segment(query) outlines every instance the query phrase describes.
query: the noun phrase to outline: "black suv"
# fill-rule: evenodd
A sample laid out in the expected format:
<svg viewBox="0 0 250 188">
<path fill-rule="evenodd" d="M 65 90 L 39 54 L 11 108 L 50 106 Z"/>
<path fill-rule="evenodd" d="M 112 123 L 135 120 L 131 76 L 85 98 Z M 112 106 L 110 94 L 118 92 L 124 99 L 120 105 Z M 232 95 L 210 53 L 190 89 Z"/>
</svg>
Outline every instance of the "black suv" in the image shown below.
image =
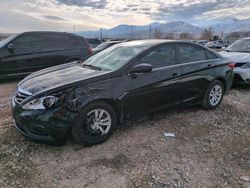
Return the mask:
<svg viewBox="0 0 250 188">
<path fill-rule="evenodd" d="M 56 32 L 26 32 L 20 34 L 14 35 L 0 42 L 0 79 L 8 77 L 24 76 L 29 74 L 35 71 L 48 67 L 70 62 L 81 59 L 87 56 L 92 53 L 92 49 L 88 43 L 83 37 L 75 35 L 70 33 Z"/>
</svg>

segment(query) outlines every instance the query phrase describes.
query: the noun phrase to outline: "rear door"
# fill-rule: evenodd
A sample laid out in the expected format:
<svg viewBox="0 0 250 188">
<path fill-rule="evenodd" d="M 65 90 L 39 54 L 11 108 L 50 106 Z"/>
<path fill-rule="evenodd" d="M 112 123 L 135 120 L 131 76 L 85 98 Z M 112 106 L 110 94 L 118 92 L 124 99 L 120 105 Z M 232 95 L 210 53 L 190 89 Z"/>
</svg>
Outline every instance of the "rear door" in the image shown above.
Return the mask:
<svg viewBox="0 0 250 188">
<path fill-rule="evenodd" d="M 181 73 L 182 87 L 182 98 L 183 102 L 193 102 L 201 100 L 210 83 L 211 77 L 212 79 L 213 74 L 211 70 L 212 69 L 214 60 L 207 57 L 206 49 L 203 48 L 197 45 L 184 43 L 181 43 L 177 45 L 178 57 L 178 61 L 180 65 Z M 209 54 L 212 55 L 214 54 Z"/>
<path fill-rule="evenodd" d="M 177 103 L 181 100 L 178 76 L 180 70 L 178 65 L 176 63 L 176 58 L 175 49 L 174 45 L 166 45 L 152 50 L 146 55 L 138 60 L 137 64 L 143 63 L 152 64 L 153 68 L 152 72 L 148 73 L 139 74 L 133 75 L 129 75 L 129 92 L 125 98 L 124 103 L 124 107 L 126 116 L 130 118 L 140 115 L 166 107 L 170 107 Z M 130 68 L 132 69 L 134 65 Z"/>
<path fill-rule="evenodd" d="M 36 53 L 36 59 L 34 63 L 35 65 L 36 63 L 36 70 L 42 69 L 47 67 L 54 66 L 65 63 L 65 61 L 69 58 L 71 54 L 68 50 L 68 46 L 64 33 L 49 33 L 44 32 L 46 33 L 40 33 L 36 35 L 39 39 L 39 46 L 35 49 Z"/>
</svg>

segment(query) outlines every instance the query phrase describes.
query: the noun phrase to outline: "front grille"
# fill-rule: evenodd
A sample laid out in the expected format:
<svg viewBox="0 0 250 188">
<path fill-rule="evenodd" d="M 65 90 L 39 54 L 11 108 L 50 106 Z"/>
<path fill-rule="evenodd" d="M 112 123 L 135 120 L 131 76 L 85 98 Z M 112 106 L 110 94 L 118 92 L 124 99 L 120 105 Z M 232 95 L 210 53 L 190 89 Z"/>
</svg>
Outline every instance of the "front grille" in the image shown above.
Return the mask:
<svg viewBox="0 0 250 188">
<path fill-rule="evenodd" d="M 23 90 L 20 88 L 19 87 L 15 97 L 15 102 L 18 104 L 22 103 L 22 102 L 30 96 L 32 95 L 30 92 Z"/>
</svg>

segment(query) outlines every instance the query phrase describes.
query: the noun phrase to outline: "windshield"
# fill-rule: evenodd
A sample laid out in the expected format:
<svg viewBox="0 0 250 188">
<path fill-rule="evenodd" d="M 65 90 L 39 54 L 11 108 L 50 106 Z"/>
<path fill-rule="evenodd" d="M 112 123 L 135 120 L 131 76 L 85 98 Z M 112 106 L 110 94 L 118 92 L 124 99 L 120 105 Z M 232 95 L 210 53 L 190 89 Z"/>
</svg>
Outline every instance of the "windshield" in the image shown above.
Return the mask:
<svg viewBox="0 0 250 188">
<path fill-rule="evenodd" d="M 113 46 L 96 54 L 87 59 L 83 64 L 83 66 L 90 65 L 88 66 L 96 67 L 102 70 L 114 71 L 117 70 L 127 63 L 130 60 L 145 49 L 147 48 L 144 46 Z"/>
<path fill-rule="evenodd" d="M 4 46 L 17 36 L 18 35 L 12 35 L 7 38 L 1 41 L 0 42 L 0 48 L 2 48 Z"/>
<path fill-rule="evenodd" d="M 243 39 L 239 40 L 235 42 L 227 48 L 227 51 L 236 52 L 250 52 L 250 39 Z"/>
</svg>

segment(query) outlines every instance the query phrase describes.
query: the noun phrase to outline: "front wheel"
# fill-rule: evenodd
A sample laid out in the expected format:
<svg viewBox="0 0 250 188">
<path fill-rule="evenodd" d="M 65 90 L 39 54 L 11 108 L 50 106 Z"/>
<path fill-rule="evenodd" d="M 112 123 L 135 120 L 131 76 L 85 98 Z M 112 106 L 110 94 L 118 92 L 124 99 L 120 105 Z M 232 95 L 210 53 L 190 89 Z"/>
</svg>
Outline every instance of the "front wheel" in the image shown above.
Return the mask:
<svg viewBox="0 0 250 188">
<path fill-rule="evenodd" d="M 101 143 L 107 140 L 111 135 L 113 131 L 113 128 L 116 126 L 117 122 L 117 116 L 113 108 L 108 104 L 104 102 L 98 101 L 99 102 L 94 102 L 88 105 L 78 114 L 78 119 L 77 117 L 76 123 L 72 128 L 72 134 L 77 143 L 82 144 L 92 145 Z"/>
<path fill-rule="evenodd" d="M 214 109 L 218 107 L 222 101 L 224 94 L 224 86 L 222 82 L 218 80 L 214 80 L 209 86 L 205 94 L 203 101 L 202 106 L 207 109 Z"/>
</svg>

